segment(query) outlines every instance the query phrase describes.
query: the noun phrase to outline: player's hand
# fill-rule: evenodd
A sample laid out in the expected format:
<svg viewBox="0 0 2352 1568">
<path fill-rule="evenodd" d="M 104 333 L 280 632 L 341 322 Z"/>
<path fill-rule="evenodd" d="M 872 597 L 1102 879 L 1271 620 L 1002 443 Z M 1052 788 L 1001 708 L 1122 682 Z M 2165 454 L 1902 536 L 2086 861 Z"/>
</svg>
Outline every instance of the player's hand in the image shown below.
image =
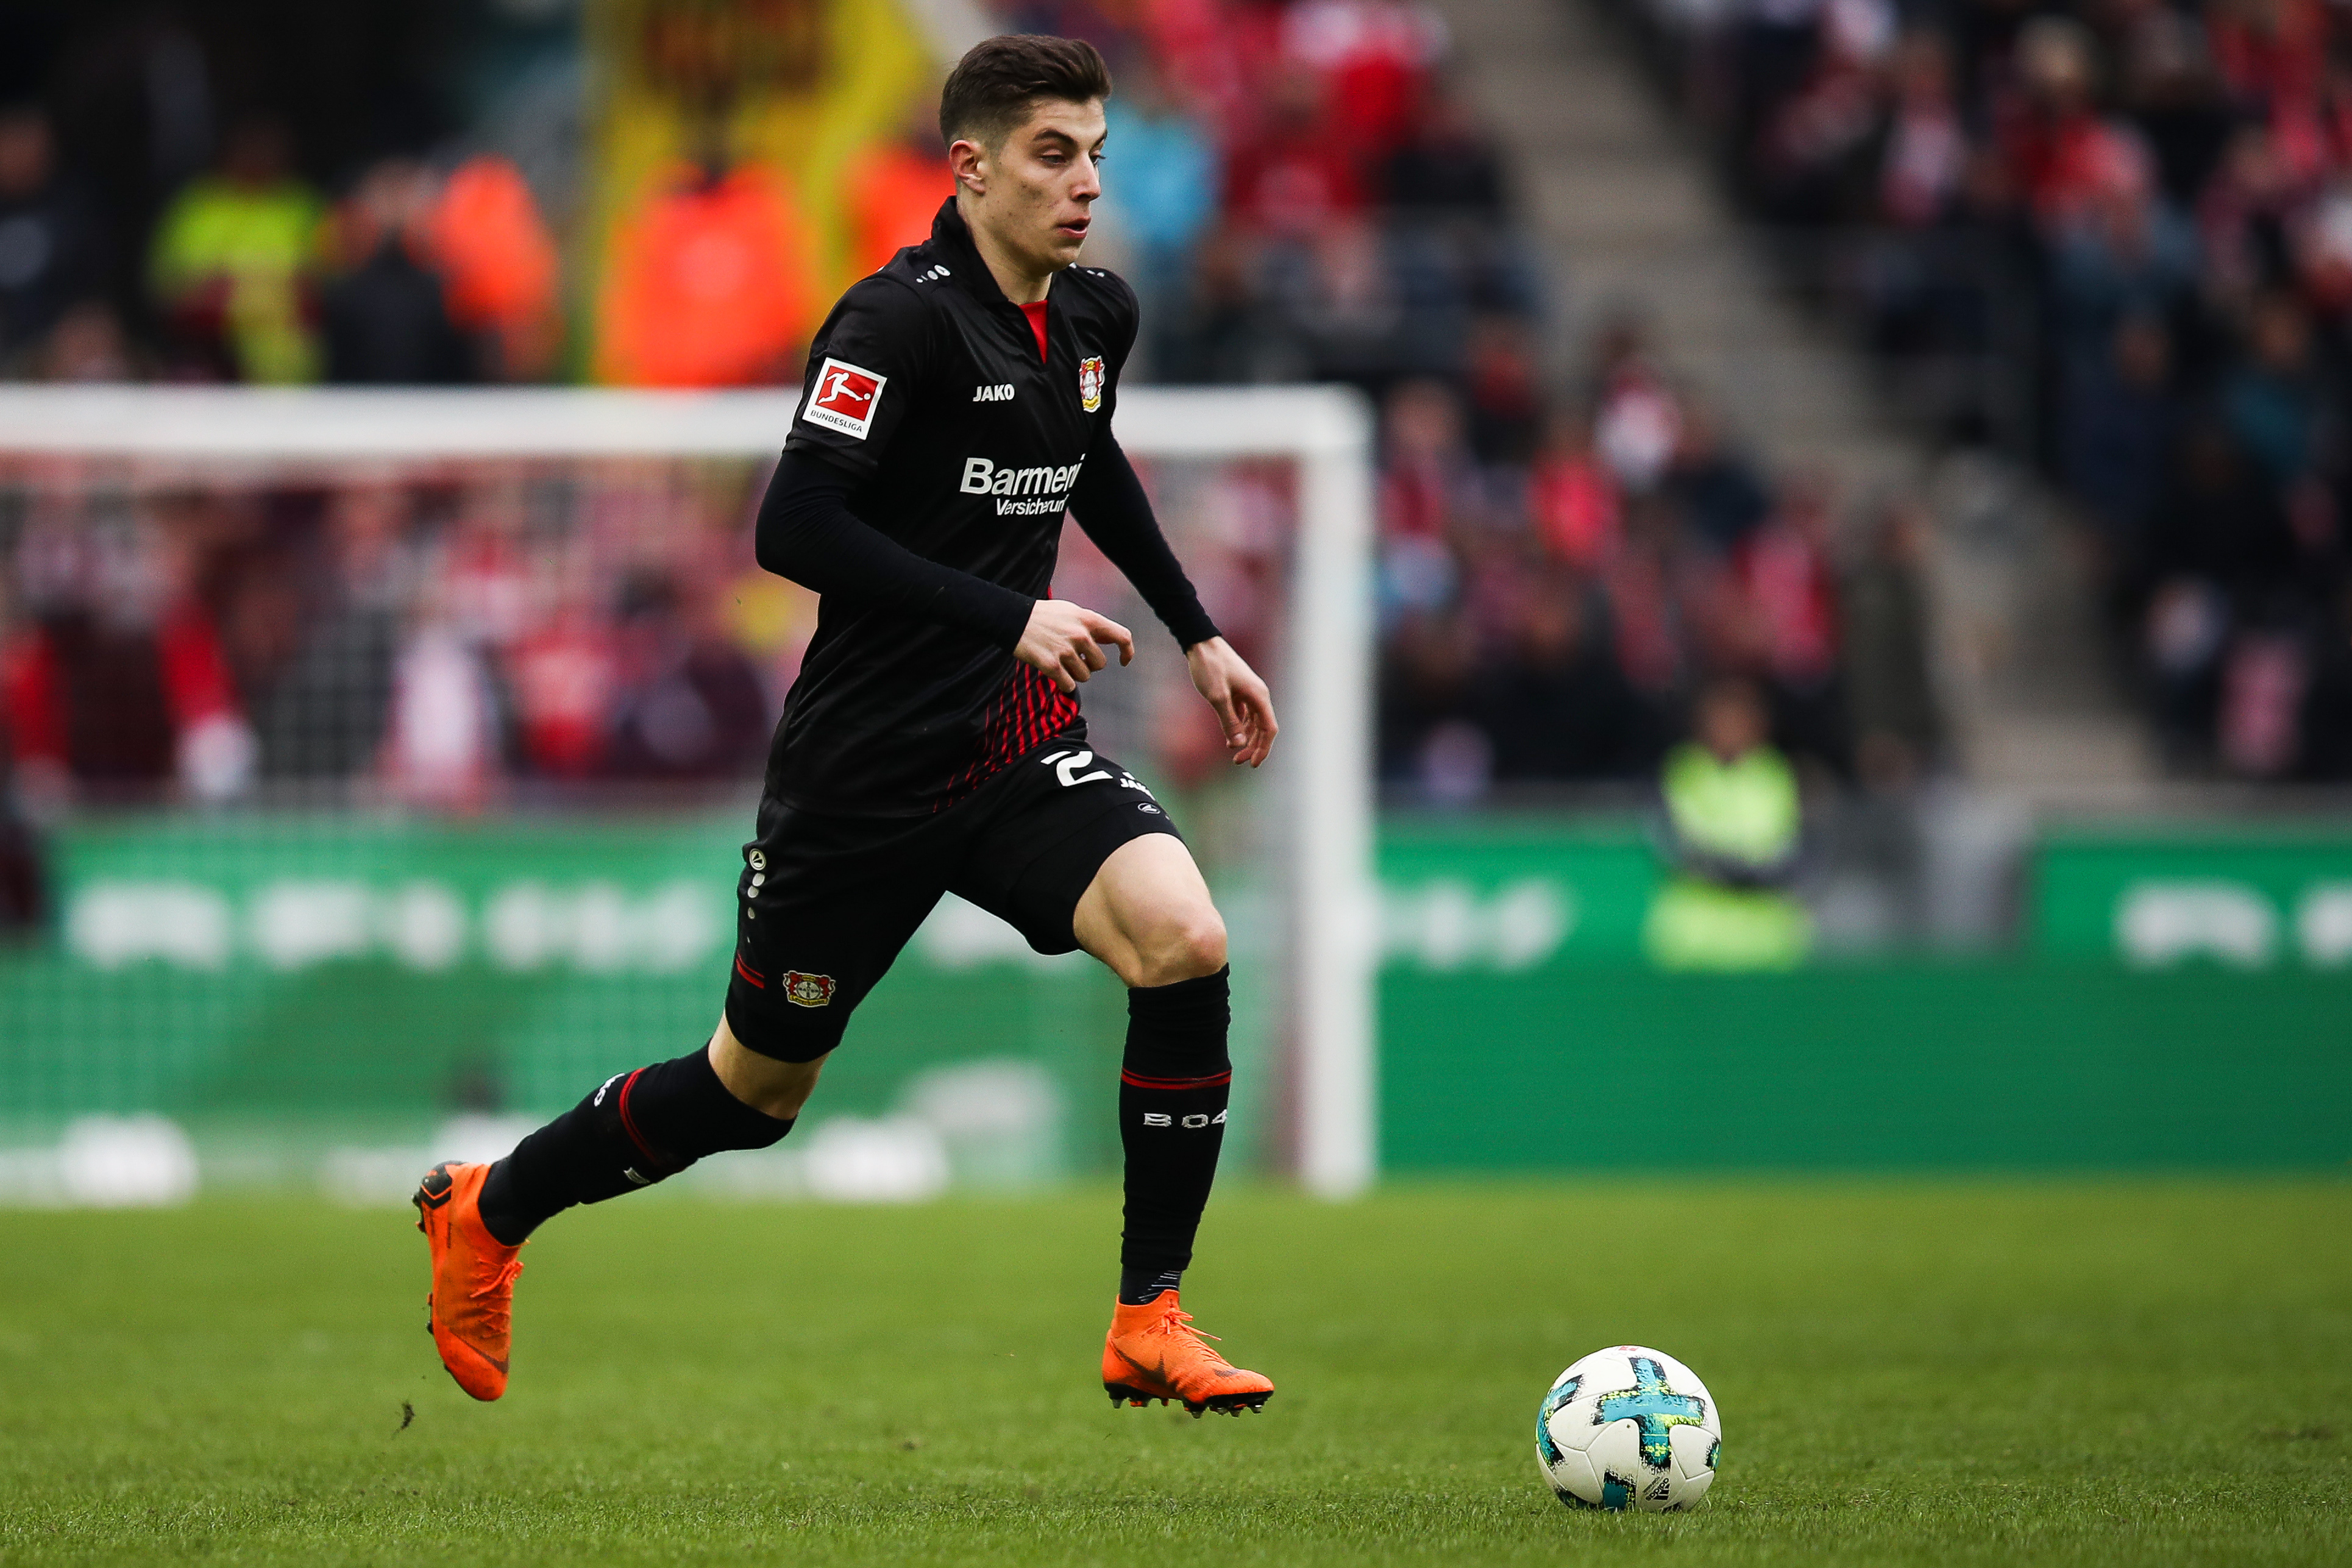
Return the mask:
<svg viewBox="0 0 2352 1568">
<path fill-rule="evenodd" d="M 1064 693 L 1071 692 L 1108 664 L 1105 645 L 1118 646 L 1122 665 L 1131 662 L 1134 652 L 1132 634 L 1126 628 L 1108 618 L 1066 601 L 1042 599 L 1036 601 L 1014 653 L 1016 659 L 1046 674 Z"/>
<path fill-rule="evenodd" d="M 1223 731 L 1233 765 L 1260 766 L 1267 757 L 1278 730 L 1266 685 L 1221 636 L 1194 644 L 1185 652 L 1194 686 L 1215 710 Z"/>
</svg>

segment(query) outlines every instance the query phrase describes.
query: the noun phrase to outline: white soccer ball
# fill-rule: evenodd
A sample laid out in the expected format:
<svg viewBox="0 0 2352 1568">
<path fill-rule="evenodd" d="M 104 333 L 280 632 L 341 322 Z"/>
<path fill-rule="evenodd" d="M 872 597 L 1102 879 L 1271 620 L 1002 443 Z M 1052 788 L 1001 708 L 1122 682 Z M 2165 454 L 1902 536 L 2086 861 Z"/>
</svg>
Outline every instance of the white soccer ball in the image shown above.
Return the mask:
<svg viewBox="0 0 2352 1568">
<path fill-rule="evenodd" d="M 1684 1364 L 1661 1352 L 1639 1346 L 1617 1346 L 1586 1356 L 1562 1372 L 1539 1406 L 1537 1446 L 1539 1469 L 1562 1502 L 1569 1506 L 1679 1512 L 1702 1498 L 1713 1481 L 1720 1441 L 1720 1424 L 1716 1404 L 1706 1386 Z"/>
</svg>

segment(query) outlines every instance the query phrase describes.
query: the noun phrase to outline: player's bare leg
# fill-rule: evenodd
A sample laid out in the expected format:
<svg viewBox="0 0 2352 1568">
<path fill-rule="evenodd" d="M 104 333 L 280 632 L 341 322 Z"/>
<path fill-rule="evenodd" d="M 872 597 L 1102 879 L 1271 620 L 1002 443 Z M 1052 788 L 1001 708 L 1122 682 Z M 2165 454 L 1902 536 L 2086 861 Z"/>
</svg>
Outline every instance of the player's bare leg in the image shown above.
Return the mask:
<svg viewBox="0 0 2352 1568">
<path fill-rule="evenodd" d="M 719 1079 L 734 1098 L 770 1117 L 785 1122 L 795 1120 L 813 1092 L 829 1054 L 806 1062 L 783 1061 L 753 1051 L 741 1044 L 722 1015 L 709 1046 L 711 1062 Z"/>
<path fill-rule="evenodd" d="M 1195 1414 L 1261 1409 L 1275 1389 L 1266 1377 L 1229 1364 L 1192 1325 L 1180 1302 L 1179 1287 L 1221 1148 L 1232 1074 L 1224 1038 L 1229 1019 L 1225 929 L 1188 849 L 1173 835 L 1156 833 L 1124 843 L 1106 860 L 1076 907 L 1072 926 L 1080 946 L 1105 963 L 1129 987 L 1130 1026 L 1120 1092 L 1121 1133 L 1127 1158 L 1127 1201 L 1120 1290 L 1103 1352 L 1103 1381 L 1114 1404 L 1178 1399 Z"/>
</svg>

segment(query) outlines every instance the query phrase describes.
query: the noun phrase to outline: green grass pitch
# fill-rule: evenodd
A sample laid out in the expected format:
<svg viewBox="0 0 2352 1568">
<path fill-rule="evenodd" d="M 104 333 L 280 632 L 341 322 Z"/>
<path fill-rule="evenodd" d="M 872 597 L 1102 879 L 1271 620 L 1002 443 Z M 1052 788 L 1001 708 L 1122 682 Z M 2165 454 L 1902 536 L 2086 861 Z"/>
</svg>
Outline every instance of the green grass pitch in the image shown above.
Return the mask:
<svg viewBox="0 0 2352 1568">
<path fill-rule="evenodd" d="M 1111 1408 L 1097 1382 L 1116 1195 L 896 1208 L 712 1206 L 660 1196 L 564 1217 L 526 1253 L 512 1391 L 499 1406 L 474 1406 L 446 1379 L 424 1331 L 423 1243 L 397 1213 L 222 1200 L 168 1214 L 0 1214 L 0 1563 L 2312 1563 L 2352 1562 L 2352 1183 L 2288 1182 L 1586 1184 L 1408 1187 L 1335 1208 L 1273 1191 L 1230 1191 L 1213 1206 L 1188 1302 L 1238 1361 L 1269 1372 L 1281 1390 L 1264 1416 L 1227 1419 Z M 1706 1504 L 1684 1517 L 1574 1513 L 1553 1501 L 1532 1460 L 1534 1410 L 1551 1376 L 1575 1356 L 1626 1340 L 1666 1348 L 1707 1379 L 1724 1411 L 1723 1470 Z"/>
</svg>

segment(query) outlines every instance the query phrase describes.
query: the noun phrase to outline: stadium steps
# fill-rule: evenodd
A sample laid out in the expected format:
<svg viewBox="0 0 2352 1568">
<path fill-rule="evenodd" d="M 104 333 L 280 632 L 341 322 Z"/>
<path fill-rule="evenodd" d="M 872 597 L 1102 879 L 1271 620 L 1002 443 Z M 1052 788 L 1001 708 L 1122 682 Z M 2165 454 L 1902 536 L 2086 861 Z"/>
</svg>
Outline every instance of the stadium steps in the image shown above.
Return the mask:
<svg viewBox="0 0 2352 1568">
<path fill-rule="evenodd" d="M 1778 290 L 1693 139 L 1672 120 L 1616 31 L 1586 0 L 1434 0 L 1451 30 L 1466 91 L 1505 143 L 1544 261 L 1556 332 L 1547 350 L 1558 379 L 1572 373 L 1595 328 L 1627 312 L 1644 319 L 1665 365 L 1700 391 L 1775 469 L 1811 468 L 1831 475 L 1849 497 L 1907 489 L 1927 497 L 1939 522 L 1930 571 L 1941 687 L 1963 769 L 1974 784 L 2049 801 L 2140 796 L 2156 781 L 2145 728 L 2116 691 L 2105 667 L 2085 570 L 2053 496 L 2010 465 L 1974 457 L 1939 457 L 1885 413 L 1865 364 Z"/>
</svg>

